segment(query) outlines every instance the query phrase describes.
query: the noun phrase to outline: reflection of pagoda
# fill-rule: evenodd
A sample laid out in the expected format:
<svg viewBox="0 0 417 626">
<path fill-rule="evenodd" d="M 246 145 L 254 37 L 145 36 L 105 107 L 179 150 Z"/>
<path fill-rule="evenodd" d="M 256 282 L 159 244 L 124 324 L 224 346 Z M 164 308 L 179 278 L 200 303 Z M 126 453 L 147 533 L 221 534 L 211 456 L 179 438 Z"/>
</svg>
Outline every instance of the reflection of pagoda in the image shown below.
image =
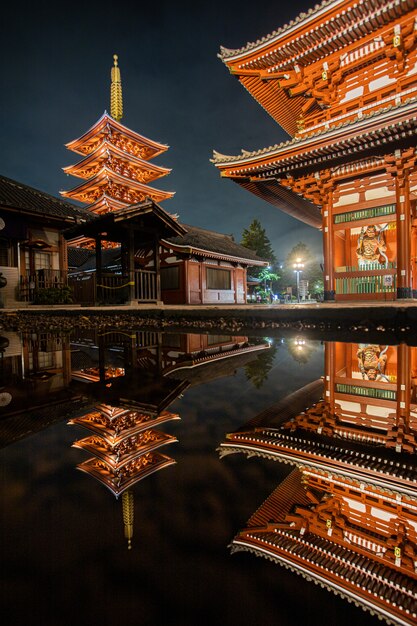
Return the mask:
<svg viewBox="0 0 417 626">
<path fill-rule="evenodd" d="M 175 463 L 174 459 L 157 451 L 161 447 L 177 441 L 175 437 L 154 429 L 167 421 L 180 420 L 179 415 L 166 411 L 157 412 L 132 410 L 121 406 L 117 407 L 104 404 L 97 404 L 92 411 L 70 420 L 69 424 L 82 426 L 93 434 L 75 442 L 72 446 L 86 451 L 93 456 L 76 467 L 94 478 L 107 487 L 117 497 L 122 496 L 122 507 L 125 535 L 130 550 L 133 533 L 133 517 L 134 507 L 132 487 L 136 483 L 150 475 Z"/>
<path fill-rule="evenodd" d="M 114 55 L 114 66 L 111 72 L 111 91 L 110 116 L 106 111 L 90 129 L 79 138 L 67 144 L 67 148 L 83 157 L 81 161 L 64 169 L 65 173 L 80 178 L 83 182 L 70 191 L 61 191 L 64 197 L 86 203 L 89 211 L 99 214 L 117 211 L 131 205 L 150 199 L 157 203 L 172 197 L 174 193 L 152 188 L 148 183 L 168 174 L 169 169 L 150 163 L 150 160 L 167 150 L 167 146 L 149 139 L 131 130 L 120 123 L 123 113 L 121 78 L 116 55 Z"/>
<path fill-rule="evenodd" d="M 297 466 L 254 514 L 232 542 L 232 551 L 246 550 L 273 560 L 367 609 L 394 624 L 414 624 L 417 616 L 417 468 L 408 452 L 414 452 L 414 414 L 416 409 L 414 385 L 415 349 L 406 346 L 390 347 L 367 344 L 327 344 L 325 355 L 324 399 L 303 412 L 283 415 L 282 424 L 275 427 L 256 425 L 227 435 L 227 440 L 219 446 L 221 455 L 240 451 L 249 456 L 256 455 Z"/>
<path fill-rule="evenodd" d="M 177 441 L 175 437 L 156 431 L 154 427 L 165 422 L 179 419 L 178 415 L 165 411 L 156 416 L 137 411 L 100 404 L 96 406 L 95 410 L 80 417 L 72 419 L 68 423 L 82 426 L 94 434 L 74 443 L 74 447 L 82 449 L 93 455 L 90 459 L 78 465 L 79 469 L 91 475 L 110 489 L 113 494 L 117 497 L 134 484 L 145 477 L 175 462 L 172 459 L 155 451 L 160 447 Z"/>
</svg>

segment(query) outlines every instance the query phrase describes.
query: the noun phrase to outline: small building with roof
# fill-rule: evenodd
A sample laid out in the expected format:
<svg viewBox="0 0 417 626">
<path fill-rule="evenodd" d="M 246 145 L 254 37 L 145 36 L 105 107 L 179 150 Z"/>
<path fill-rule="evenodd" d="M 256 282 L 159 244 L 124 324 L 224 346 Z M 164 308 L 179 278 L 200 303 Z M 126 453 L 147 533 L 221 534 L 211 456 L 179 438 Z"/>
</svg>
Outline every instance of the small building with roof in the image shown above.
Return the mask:
<svg viewBox="0 0 417 626">
<path fill-rule="evenodd" d="M 62 288 L 67 284 L 67 244 L 62 234 L 64 229 L 88 219 L 88 212 L 67 202 L 12 179 L 0 175 L 0 273 L 7 283 L 0 291 L 2 306 L 16 306 L 33 301 L 34 295 L 39 289 Z"/>
<path fill-rule="evenodd" d="M 80 250 L 69 248 L 69 257 L 72 263 L 69 281 L 77 302 L 162 302 L 166 304 L 206 304 L 221 303 L 242 304 L 246 302 L 247 292 L 246 276 L 248 266 L 266 266 L 268 261 L 259 258 L 254 252 L 235 242 L 232 236 L 181 223 L 151 200 L 121 210 L 101 215 L 90 214 L 90 220 L 66 230 L 64 236 L 70 240 L 90 239 L 96 242 L 95 253 L 86 255 L 84 263 L 78 264 Z M 118 242 L 119 247 L 105 249 L 102 245 L 102 240 Z"/>
</svg>

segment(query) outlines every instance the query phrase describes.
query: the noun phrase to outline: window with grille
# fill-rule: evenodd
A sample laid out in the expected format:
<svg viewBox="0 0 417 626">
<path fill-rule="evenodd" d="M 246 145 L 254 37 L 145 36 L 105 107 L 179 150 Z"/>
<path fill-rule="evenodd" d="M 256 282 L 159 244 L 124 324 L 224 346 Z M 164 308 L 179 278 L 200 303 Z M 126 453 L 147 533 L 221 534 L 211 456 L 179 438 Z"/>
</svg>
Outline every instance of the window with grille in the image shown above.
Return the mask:
<svg viewBox="0 0 417 626">
<path fill-rule="evenodd" d="M 231 272 L 228 270 L 206 267 L 207 289 L 226 290 L 231 290 Z"/>
<path fill-rule="evenodd" d="M 8 241 L 5 239 L 0 239 L 0 266 L 1 266 L 5 267 L 9 265 L 9 250 Z"/>
<path fill-rule="evenodd" d="M 161 290 L 172 290 L 179 289 L 179 266 L 171 266 L 169 267 L 165 267 L 161 268 L 160 272 L 161 280 Z"/>
</svg>

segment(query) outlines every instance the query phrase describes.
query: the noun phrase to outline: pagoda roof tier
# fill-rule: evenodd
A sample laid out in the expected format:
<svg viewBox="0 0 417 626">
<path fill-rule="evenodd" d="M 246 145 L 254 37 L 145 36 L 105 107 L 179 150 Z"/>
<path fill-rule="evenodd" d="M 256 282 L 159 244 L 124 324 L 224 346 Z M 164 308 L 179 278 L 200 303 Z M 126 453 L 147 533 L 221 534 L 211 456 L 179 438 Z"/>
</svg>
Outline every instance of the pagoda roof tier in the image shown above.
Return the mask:
<svg viewBox="0 0 417 626">
<path fill-rule="evenodd" d="M 416 9 L 414 0 L 363 0 L 359 3 L 355 0 L 326 0 L 308 12 L 302 14 L 292 22 L 261 39 L 236 50 L 232 50 L 222 47 L 219 56 L 232 73 L 236 75 L 241 83 L 274 119 L 292 136 L 297 132 L 297 120 L 301 115 L 305 99 L 299 95 L 291 97 L 278 81 L 289 71 L 298 71 L 316 62 L 328 60 L 331 55 L 347 54 L 357 46 L 358 41 L 368 38 L 372 45 L 374 36 L 386 35 L 393 22 Z"/>
<path fill-rule="evenodd" d="M 100 214 L 117 211 L 119 211 L 129 206 L 129 203 L 120 201 L 119 199 L 111 198 L 108 194 L 104 193 L 97 201 L 90 204 L 83 208 L 91 213 Z"/>
<path fill-rule="evenodd" d="M 72 443 L 72 447 L 84 450 L 102 460 L 111 471 L 115 471 L 123 467 L 134 459 L 142 455 L 155 450 L 165 445 L 173 443 L 178 441 L 176 437 L 154 430 L 146 430 L 131 436 L 115 445 L 104 437 L 94 435 Z"/>
<path fill-rule="evenodd" d="M 149 139 L 131 130 L 114 119 L 105 111 L 99 120 L 85 133 L 80 137 L 66 144 L 67 149 L 82 155 L 87 155 L 95 151 L 104 142 L 109 142 L 118 147 L 124 152 L 146 160 L 150 159 L 166 151 L 170 146 Z"/>
<path fill-rule="evenodd" d="M 321 227 L 321 218 L 317 206 L 290 189 L 286 178 L 293 176 L 302 176 L 322 169 L 341 166 L 353 158 L 366 158 L 390 153 L 398 147 L 414 146 L 417 133 L 417 98 L 411 98 L 407 102 L 391 106 L 377 112 L 372 112 L 353 121 L 349 121 L 331 129 L 327 129 L 253 152 L 244 151 L 238 156 L 226 156 L 214 151 L 212 162 L 220 171 L 222 177 L 228 178 L 260 197 L 300 220 L 317 227 Z"/>
<path fill-rule="evenodd" d="M 72 190 L 60 192 L 62 196 L 77 200 L 86 203 L 94 203 L 100 199 L 102 195 L 107 195 L 116 199 L 124 201 L 128 205 L 144 201 L 150 198 L 156 202 L 160 202 L 174 196 L 176 192 L 170 192 L 156 189 L 143 184 L 120 175 L 114 172 L 105 165 L 97 174 Z"/>
<path fill-rule="evenodd" d="M 180 419 L 179 415 L 167 411 L 163 411 L 157 416 L 130 410 L 123 410 L 111 418 L 100 411 L 93 411 L 82 416 L 69 420 L 68 424 L 81 426 L 104 439 L 113 447 L 119 445 L 126 440 L 143 432 L 147 431 L 167 422 Z"/>
<path fill-rule="evenodd" d="M 295 516 L 291 513 L 297 507 L 311 508 L 311 503 L 303 486 L 303 475 L 295 470 L 278 487 L 251 518 L 246 528 L 238 533 L 231 543 L 231 552 L 247 551 L 274 561 L 317 583 L 335 593 L 352 601 L 358 606 L 376 613 L 390 623 L 409 625 L 416 623 L 417 601 L 415 594 L 415 579 L 413 575 L 400 571 L 397 565 L 379 555 L 375 555 L 366 549 L 366 540 L 356 551 L 354 547 L 345 545 L 337 533 L 322 535 L 311 529 L 301 531 L 292 527 L 290 522 Z"/>
<path fill-rule="evenodd" d="M 153 473 L 176 463 L 172 458 L 157 452 L 149 452 L 127 464 L 116 473 L 109 470 L 108 466 L 101 459 L 92 458 L 78 465 L 78 469 L 90 475 L 106 486 L 116 497 L 120 496 L 124 491 L 135 484 Z"/>
<path fill-rule="evenodd" d="M 133 155 L 128 154 L 124 151 L 110 142 L 106 139 L 92 152 L 76 164 L 62 168 L 66 174 L 75 176 L 83 179 L 87 179 L 96 175 L 102 168 L 105 162 L 109 169 L 125 177 L 145 184 L 170 173 L 171 169 L 166 168 L 159 166 Z"/>
<path fill-rule="evenodd" d="M 342 475 L 356 482 L 370 483 L 388 492 L 399 492 L 416 497 L 417 487 L 417 467 L 410 461 L 400 460 L 396 453 L 386 450 L 372 450 L 355 442 L 347 441 L 340 442 L 330 437 L 326 437 L 307 432 L 289 434 L 285 429 L 263 428 L 255 428 L 254 430 L 231 433 L 227 435 L 227 441 L 220 444 L 219 450 L 220 456 L 240 452 L 250 456 L 258 456 L 281 462 L 292 464 L 302 468 L 312 468 L 316 471 L 329 472 Z"/>
</svg>

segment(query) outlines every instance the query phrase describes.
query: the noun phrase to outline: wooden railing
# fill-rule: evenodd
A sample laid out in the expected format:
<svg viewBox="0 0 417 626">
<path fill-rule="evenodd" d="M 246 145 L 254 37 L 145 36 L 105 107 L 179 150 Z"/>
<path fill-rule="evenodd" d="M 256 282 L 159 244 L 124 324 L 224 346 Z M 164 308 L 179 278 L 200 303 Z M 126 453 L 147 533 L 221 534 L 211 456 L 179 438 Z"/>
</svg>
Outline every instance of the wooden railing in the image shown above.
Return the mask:
<svg viewBox="0 0 417 626">
<path fill-rule="evenodd" d="M 74 302 L 82 304 L 93 304 L 97 303 L 110 304 L 122 304 L 128 302 L 130 297 L 130 288 L 133 286 L 133 299 L 139 302 L 148 302 L 157 300 L 157 287 L 156 272 L 147 270 L 135 270 L 133 285 L 126 275 L 118 274 L 102 274 L 100 281 L 98 283 L 96 273 L 82 273 L 75 275 L 69 277 L 68 283 L 72 290 Z"/>
<path fill-rule="evenodd" d="M 380 273 L 372 275 L 347 276 L 336 278 L 336 294 L 340 295 L 363 294 L 371 294 L 389 295 L 393 296 L 396 292 L 396 276 L 393 270 L 379 270 Z M 386 276 L 390 276 L 389 280 Z"/>
<path fill-rule="evenodd" d="M 20 275 L 19 292 L 19 299 L 22 301 L 30 302 L 34 300 L 35 296 L 37 290 L 42 289 L 54 288 L 58 289 L 62 288 L 68 284 L 68 276 L 66 271 L 47 269 L 41 269 L 33 273 L 27 272 L 24 274 Z"/>
<path fill-rule="evenodd" d="M 135 299 L 142 302 L 153 301 L 157 300 L 157 289 L 156 272 L 148 270 L 135 270 Z"/>
</svg>

